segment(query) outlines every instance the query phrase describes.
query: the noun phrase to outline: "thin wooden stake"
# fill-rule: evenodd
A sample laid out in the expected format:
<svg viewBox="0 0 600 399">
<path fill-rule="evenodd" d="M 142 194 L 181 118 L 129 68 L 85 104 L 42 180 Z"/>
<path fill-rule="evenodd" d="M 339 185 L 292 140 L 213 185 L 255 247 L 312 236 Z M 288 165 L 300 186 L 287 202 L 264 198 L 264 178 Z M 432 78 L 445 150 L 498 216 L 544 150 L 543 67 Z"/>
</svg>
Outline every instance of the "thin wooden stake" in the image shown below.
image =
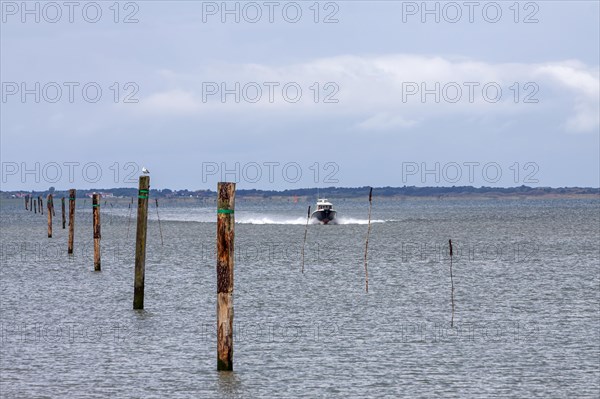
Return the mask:
<svg viewBox="0 0 600 399">
<path fill-rule="evenodd" d="M 63 196 L 61 199 L 62 218 L 62 229 L 65 229 L 66 227 L 66 223 L 65 206 L 65 199 Z"/>
<path fill-rule="evenodd" d="M 453 278 L 452 267 L 453 249 L 451 239 L 449 239 L 449 243 L 450 263 L 450 267 L 451 287 L 451 300 L 452 310 L 451 323 L 451 327 L 453 327 L 454 311 L 455 306 L 454 305 L 454 295 Z"/>
<path fill-rule="evenodd" d="M 33 195 L 29 196 L 29 210 L 32 211 L 33 211 Z"/>
<path fill-rule="evenodd" d="M 93 226 L 94 252 L 94 271 L 101 271 L 101 257 L 100 244 L 101 234 L 100 211 L 100 194 L 93 194 L 92 199 Z"/>
<path fill-rule="evenodd" d="M 146 243 L 147 229 L 147 216 L 150 178 L 146 175 L 139 177 L 138 206 L 137 218 L 136 237 L 135 269 L 134 286 L 134 292 L 133 309 L 144 309 L 144 303 L 145 269 Z"/>
<path fill-rule="evenodd" d="M 37 208 L 38 202 L 37 200 L 33 202 L 34 208 L 34 214 L 37 214 Z"/>
<path fill-rule="evenodd" d="M 127 231 L 126 238 L 128 238 L 129 231 L 130 229 L 131 213 L 131 204 L 132 203 L 128 204 L 129 212 L 128 216 Z"/>
<path fill-rule="evenodd" d="M 41 196 L 38 196 L 39 208 L 41 215 L 43 215 L 43 200 Z"/>
<path fill-rule="evenodd" d="M 68 254 L 73 254 L 74 238 L 75 219 L 76 193 L 76 189 L 69 189 L 69 223 L 68 246 Z"/>
<path fill-rule="evenodd" d="M 233 371 L 233 320 L 234 312 L 233 303 L 234 281 L 234 233 L 235 183 L 229 183 L 219 182 L 217 190 L 218 195 L 217 206 L 217 310 L 217 371 Z"/>
<path fill-rule="evenodd" d="M 53 201 L 53 197 L 50 193 L 47 197 L 47 210 L 48 210 L 47 214 L 48 230 L 47 229 L 48 234 L 48 238 L 52 238 L 52 232 L 53 234 L 52 227 L 52 219 L 53 215 L 52 213 Z"/>
<path fill-rule="evenodd" d="M 307 237 L 307 232 L 310 219 L 310 212 L 311 208 L 309 205 L 307 215 L 307 221 L 305 227 L 304 239 L 303 243 L 302 252 L 302 266 L 301 270 L 303 274 L 304 272 L 305 250 L 305 246 Z"/>
<path fill-rule="evenodd" d="M 368 292 L 368 287 L 369 289 L 368 282 L 368 248 L 369 238 L 371 227 L 371 221 L 372 199 L 372 192 L 373 190 L 371 186 L 369 196 L 369 206 L 368 225 L 368 229 L 366 238 L 365 251 L 364 259 L 365 277 L 365 287 L 367 294 Z"/>
<path fill-rule="evenodd" d="M 163 236 L 161 224 L 159 212 L 158 207 L 158 199 L 156 198 L 155 200 L 157 216 L 158 220 L 160 234 L 161 240 L 161 246 L 165 245 L 164 244 L 163 240 Z"/>
<path fill-rule="evenodd" d="M 25 198 L 25 210 L 29 210 L 28 209 L 29 198 L 27 194 L 24 198 Z"/>
</svg>

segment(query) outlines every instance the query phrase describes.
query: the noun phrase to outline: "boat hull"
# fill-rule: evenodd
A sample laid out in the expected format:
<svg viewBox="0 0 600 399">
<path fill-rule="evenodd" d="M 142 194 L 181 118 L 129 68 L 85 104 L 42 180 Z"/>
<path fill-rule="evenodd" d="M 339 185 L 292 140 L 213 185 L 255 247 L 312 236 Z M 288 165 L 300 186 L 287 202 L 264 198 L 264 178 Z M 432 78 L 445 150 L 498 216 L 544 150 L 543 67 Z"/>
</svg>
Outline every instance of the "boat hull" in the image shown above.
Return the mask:
<svg viewBox="0 0 600 399">
<path fill-rule="evenodd" d="M 312 213 L 311 218 L 313 220 L 315 220 L 322 224 L 334 224 L 337 222 L 336 217 L 336 211 L 334 210 L 320 210 Z"/>
</svg>

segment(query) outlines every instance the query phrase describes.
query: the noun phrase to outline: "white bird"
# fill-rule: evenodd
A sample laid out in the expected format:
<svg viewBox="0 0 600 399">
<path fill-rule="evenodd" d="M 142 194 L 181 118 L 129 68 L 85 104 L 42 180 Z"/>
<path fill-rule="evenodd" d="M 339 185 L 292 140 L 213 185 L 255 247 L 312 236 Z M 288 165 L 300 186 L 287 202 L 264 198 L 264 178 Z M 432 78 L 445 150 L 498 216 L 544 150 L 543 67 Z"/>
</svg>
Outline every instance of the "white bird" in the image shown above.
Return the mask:
<svg viewBox="0 0 600 399">
<path fill-rule="evenodd" d="M 148 174 L 150 173 L 149 170 L 144 167 L 142 167 L 142 173 L 144 174 Z"/>
</svg>

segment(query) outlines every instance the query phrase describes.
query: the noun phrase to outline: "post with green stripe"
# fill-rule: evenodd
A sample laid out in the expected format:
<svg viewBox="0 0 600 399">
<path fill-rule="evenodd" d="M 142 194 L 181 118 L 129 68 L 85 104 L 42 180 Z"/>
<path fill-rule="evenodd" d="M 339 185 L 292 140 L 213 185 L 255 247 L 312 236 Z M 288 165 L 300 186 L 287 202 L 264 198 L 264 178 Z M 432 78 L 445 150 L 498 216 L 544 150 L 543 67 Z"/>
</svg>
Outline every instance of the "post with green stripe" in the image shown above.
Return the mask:
<svg viewBox="0 0 600 399">
<path fill-rule="evenodd" d="M 73 254 L 74 238 L 75 211 L 76 191 L 75 189 L 69 189 L 69 223 L 68 246 L 68 254 Z"/>
<path fill-rule="evenodd" d="M 133 309 L 144 309 L 144 289 L 145 267 L 146 246 L 147 226 L 148 201 L 149 193 L 149 176 L 145 175 L 139 177 L 138 206 L 137 220 L 136 241 L 135 267 L 134 292 Z"/>
<path fill-rule="evenodd" d="M 233 371 L 233 317 L 234 311 L 233 307 L 234 275 L 234 219 L 235 197 L 235 183 L 218 182 L 217 219 L 217 341 L 217 371 Z"/>
<path fill-rule="evenodd" d="M 101 260 L 100 243 L 101 235 L 100 212 L 100 194 L 93 193 L 92 198 L 92 203 L 93 225 L 94 256 L 94 271 L 101 271 Z"/>
</svg>

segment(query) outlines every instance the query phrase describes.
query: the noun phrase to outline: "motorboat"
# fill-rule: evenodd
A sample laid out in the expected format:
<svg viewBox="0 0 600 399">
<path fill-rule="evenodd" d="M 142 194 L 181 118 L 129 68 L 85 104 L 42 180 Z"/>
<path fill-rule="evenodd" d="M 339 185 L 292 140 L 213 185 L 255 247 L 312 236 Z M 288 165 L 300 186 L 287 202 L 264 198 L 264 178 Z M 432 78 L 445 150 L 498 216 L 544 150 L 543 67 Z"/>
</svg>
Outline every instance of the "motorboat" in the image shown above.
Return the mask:
<svg viewBox="0 0 600 399">
<path fill-rule="evenodd" d="M 316 209 L 311 216 L 311 220 L 315 221 L 321 224 L 334 224 L 337 222 L 336 217 L 336 212 L 333 208 L 333 204 L 326 199 L 317 199 Z"/>
</svg>

